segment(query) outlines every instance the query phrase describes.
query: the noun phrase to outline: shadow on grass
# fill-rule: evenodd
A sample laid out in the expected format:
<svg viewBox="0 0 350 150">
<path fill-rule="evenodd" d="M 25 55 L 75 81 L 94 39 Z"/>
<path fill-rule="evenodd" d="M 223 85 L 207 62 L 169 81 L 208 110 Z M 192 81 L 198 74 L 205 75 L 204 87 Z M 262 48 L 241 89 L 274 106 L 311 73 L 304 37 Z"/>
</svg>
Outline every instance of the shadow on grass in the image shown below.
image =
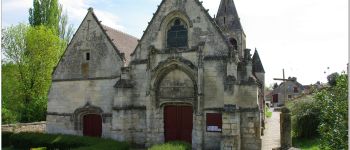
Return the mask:
<svg viewBox="0 0 350 150">
<path fill-rule="evenodd" d="M 299 148 L 303 150 L 320 150 L 319 146 L 320 144 L 320 139 L 318 138 L 306 139 L 308 138 L 293 138 L 293 147 Z"/>
</svg>

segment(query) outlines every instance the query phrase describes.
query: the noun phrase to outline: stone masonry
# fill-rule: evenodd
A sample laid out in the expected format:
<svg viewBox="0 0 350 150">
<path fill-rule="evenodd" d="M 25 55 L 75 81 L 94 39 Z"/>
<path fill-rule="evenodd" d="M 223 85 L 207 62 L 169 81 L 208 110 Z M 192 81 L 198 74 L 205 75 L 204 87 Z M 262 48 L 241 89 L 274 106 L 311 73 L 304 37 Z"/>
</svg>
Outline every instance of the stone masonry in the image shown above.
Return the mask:
<svg viewBox="0 0 350 150">
<path fill-rule="evenodd" d="M 140 40 L 129 35 L 102 25 L 91 7 L 67 48 L 53 74 L 53 80 L 49 95 L 47 118 L 47 132 L 80 135 L 99 136 L 128 142 L 138 147 L 149 147 L 153 145 L 174 140 L 181 140 L 191 143 L 193 149 L 204 150 L 208 149 L 239 150 L 261 150 L 261 131 L 264 118 L 264 105 L 263 92 L 265 72 L 257 50 L 251 56 L 251 50 L 246 48 L 246 36 L 244 32 L 233 0 L 222 0 L 216 17 L 212 18 L 199 0 L 162 0 L 157 10 Z"/>
</svg>

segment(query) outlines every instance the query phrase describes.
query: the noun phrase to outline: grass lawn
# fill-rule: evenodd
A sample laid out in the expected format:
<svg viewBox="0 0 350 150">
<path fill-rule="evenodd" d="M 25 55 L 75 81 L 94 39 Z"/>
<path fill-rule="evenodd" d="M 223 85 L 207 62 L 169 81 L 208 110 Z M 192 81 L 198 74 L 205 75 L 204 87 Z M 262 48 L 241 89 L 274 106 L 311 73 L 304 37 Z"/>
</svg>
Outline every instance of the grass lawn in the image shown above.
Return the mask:
<svg viewBox="0 0 350 150">
<path fill-rule="evenodd" d="M 272 116 L 272 111 L 271 113 L 270 108 L 266 107 L 265 108 L 265 115 L 267 118 L 271 118 Z"/>
<path fill-rule="evenodd" d="M 162 144 L 152 146 L 152 147 L 147 150 L 190 150 L 192 149 L 190 144 L 184 142 L 178 141 L 173 141 L 175 142 L 170 142 Z"/>
<path fill-rule="evenodd" d="M 6 147 L 4 148 L 0 148 L 3 150 L 18 150 L 20 149 L 16 149 L 11 147 Z M 46 148 L 33 148 L 30 150 L 46 150 Z"/>
<path fill-rule="evenodd" d="M 319 138 L 307 139 L 299 139 L 293 138 L 293 147 L 299 148 L 303 150 L 320 150 L 319 146 L 320 140 L 319 142 Z"/>
</svg>

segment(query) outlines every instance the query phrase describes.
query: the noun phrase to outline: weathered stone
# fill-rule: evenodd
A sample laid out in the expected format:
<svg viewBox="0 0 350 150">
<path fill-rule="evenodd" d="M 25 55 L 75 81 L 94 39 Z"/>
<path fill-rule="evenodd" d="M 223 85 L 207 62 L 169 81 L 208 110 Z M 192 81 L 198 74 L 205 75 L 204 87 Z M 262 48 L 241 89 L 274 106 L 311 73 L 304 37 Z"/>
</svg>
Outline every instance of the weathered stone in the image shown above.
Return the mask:
<svg viewBox="0 0 350 150">
<path fill-rule="evenodd" d="M 286 107 L 282 108 L 282 113 L 280 114 L 280 118 L 281 140 L 281 148 L 284 149 L 288 149 L 292 147 L 292 139 L 291 130 L 292 132 L 291 125 L 291 116 L 290 112 Z"/>
<path fill-rule="evenodd" d="M 198 0 L 163 0 L 141 39 L 139 41 L 134 51 L 124 51 L 123 46 L 118 43 L 126 38 L 117 38 L 110 33 L 119 32 L 113 29 L 107 28 L 100 24 L 92 9 L 89 11 L 53 74 L 53 81 L 49 96 L 47 123 L 47 133 L 62 133 L 78 135 L 83 135 L 84 115 L 95 114 L 102 117 L 102 137 L 125 141 L 140 146 L 149 146 L 167 141 L 167 121 L 176 119 L 176 123 L 186 120 L 188 124 L 192 124 L 192 130 L 179 130 L 186 135 L 192 135 L 190 140 L 189 136 L 185 139 L 192 144 L 192 148 L 202 150 L 210 149 L 253 150 L 261 148 L 260 130 L 262 117 L 260 111 L 264 110 L 262 103 L 263 97 L 259 96 L 263 90 L 264 72 L 253 72 L 254 64 L 249 51 L 246 47 L 245 35 L 239 21 L 233 1 L 229 3 L 222 0 L 218 15 L 215 19 L 210 16 Z M 174 25 L 181 29 L 186 40 L 182 41 L 181 46 L 174 46 L 173 40 L 177 40 L 170 33 L 175 30 Z M 217 114 L 214 123 L 206 119 L 209 113 Z M 171 118 L 167 111 L 168 106 L 174 107 L 172 114 L 177 117 Z M 235 24 L 225 26 L 224 17 Z M 224 13 L 225 4 L 230 10 Z M 185 116 L 181 115 L 186 113 L 184 108 L 190 108 Z M 126 68 L 124 62 L 130 62 Z M 124 55 L 132 53 L 130 57 Z M 88 53 L 90 58 L 86 59 Z"/>
</svg>

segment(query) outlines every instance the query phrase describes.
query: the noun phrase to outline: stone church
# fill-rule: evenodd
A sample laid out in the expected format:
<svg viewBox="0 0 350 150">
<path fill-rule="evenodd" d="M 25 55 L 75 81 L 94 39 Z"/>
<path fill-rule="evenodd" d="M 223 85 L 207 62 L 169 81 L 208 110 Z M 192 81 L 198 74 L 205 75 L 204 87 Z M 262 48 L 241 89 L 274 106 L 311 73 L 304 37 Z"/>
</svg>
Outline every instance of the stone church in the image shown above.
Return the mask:
<svg viewBox="0 0 350 150">
<path fill-rule="evenodd" d="M 251 56 L 251 50 L 246 48 L 246 36 L 243 29 L 233 0 L 222 0 L 216 17 L 212 18 L 199 0 L 162 0 L 162 1 L 140 40 L 139 39 L 101 24 L 91 7 L 82 22 L 53 73 L 52 85 L 49 94 L 47 118 L 47 132 L 108 138 L 129 142 L 138 147 L 147 147 L 160 143 L 177 140 L 184 141 L 192 144 L 193 149 L 204 149 L 213 150 L 217 149 L 256 150 L 261 149 L 261 132 L 263 128 L 264 112 L 264 69 L 257 51 Z"/>
</svg>

